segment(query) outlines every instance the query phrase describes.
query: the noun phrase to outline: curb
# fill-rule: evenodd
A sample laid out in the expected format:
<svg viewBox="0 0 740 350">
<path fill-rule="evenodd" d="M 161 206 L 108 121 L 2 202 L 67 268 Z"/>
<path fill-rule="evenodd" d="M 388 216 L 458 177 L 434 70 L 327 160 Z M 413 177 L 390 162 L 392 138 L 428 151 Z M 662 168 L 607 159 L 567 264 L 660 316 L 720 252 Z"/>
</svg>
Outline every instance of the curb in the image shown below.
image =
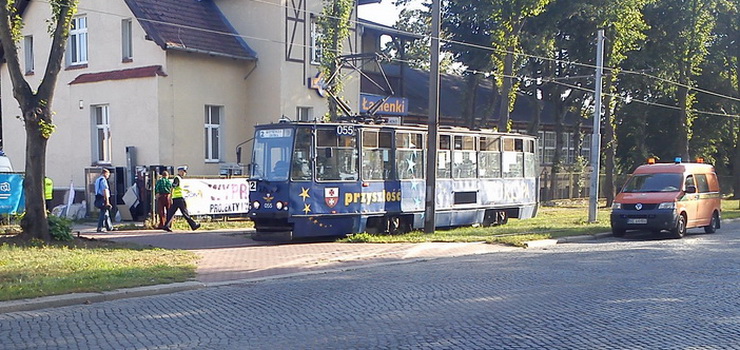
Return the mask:
<svg viewBox="0 0 740 350">
<path fill-rule="evenodd" d="M 556 239 L 545 239 L 541 240 L 527 241 L 523 242 L 524 248 L 542 248 L 558 244 L 591 241 L 613 236 L 609 231 L 604 233 L 599 233 L 591 235 L 569 236 Z"/>
<path fill-rule="evenodd" d="M 76 293 L 27 299 L 23 299 L 0 302 L 0 314 L 13 312 L 37 310 L 47 308 L 87 304 L 136 297 L 158 295 L 205 288 L 206 284 L 199 282 L 192 281 L 178 283 L 154 285 L 148 286 L 121 289 L 97 293 Z"/>
<path fill-rule="evenodd" d="M 568 243 L 588 241 L 601 239 L 614 236 L 611 232 L 605 232 L 603 233 L 599 233 L 591 235 L 584 235 L 576 236 L 564 237 L 557 239 L 558 243 Z"/>
</svg>

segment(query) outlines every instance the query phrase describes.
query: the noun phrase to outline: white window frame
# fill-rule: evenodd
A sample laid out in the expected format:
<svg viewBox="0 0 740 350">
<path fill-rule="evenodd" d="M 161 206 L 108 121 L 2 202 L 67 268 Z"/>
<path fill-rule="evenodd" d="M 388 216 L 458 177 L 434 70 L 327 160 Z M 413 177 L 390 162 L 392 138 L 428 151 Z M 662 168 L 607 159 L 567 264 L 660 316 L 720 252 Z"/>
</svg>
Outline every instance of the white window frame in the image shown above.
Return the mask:
<svg viewBox="0 0 740 350">
<path fill-rule="evenodd" d="M 313 108 L 311 107 L 298 106 L 297 108 L 296 106 L 296 120 L 299 121 L 313 121 Z"/>
<path fill-rule="evenodd" d="M 109 105 L 105 104 L 99 105 L 91 105 L 91 115 L 93 131 L 93 138 L 92 142 L 93 148 L 93 163 L 98 164 L 111 164 L 112 156 L 112 143 L 110 121 L 110 110 Z"/>
<path fill-rule="evenodd" d="M 543 164 L 552 164 L 554 159 L 554 153 L 556 146 L 556 133 L 552 131 L 545 131 L 543 140 Z"/>
<path fill-rule="evenodd" d="M 320 65 L 322 56 L 323 49 L 321 45 L 321 39 L 323 34 L 320 32 L 320 28 L 317 22 L 317 18 L 312 17 L 311 22 L 311 32 L 310 30 L 311 37 L 310 54 L 311 64 Z"/>
<path fill-rule="evenodd" d="M 122 33 L 122 60 L 125 62 L 133 60 L 133 22 L 131 18 L 123 19 L 121 23 Z"/>
<path fill-rule="evenodd" d="M 204 142 L 205 140 L 205 162 L 219 162 L 221 158 L 220 154 L 222 149 L 222 138 L 221 127 L 224 121 L 224 107 L 215 105 L 205 105 L 205 122 L 204 127 L 205 137 Z"/>
<path fill-rule="evenodd" d="M 592 134 L 588 133 L 589 134 L 584 134 L 583 140 L 581 148 L 581 156 L 585 158 L 585 159 L 588 165 L 591 161 L 591 148 Z"/>
<path fill-rule="evenodd" d="M 34 43 L 33 36 L 29 35 L 24 37 L 24 56 L 25 74 L 33 74 L 35 70 L 34 54 L 33 41 Z"/>
<path fill-rule="evenodd" d="M 67 64 L 70 66 L 88 64 L 88 35 L 87 16 L 80 16 L 72 19 L 71 27 L 67 43 L 67 50 L 66 54 L 67 60 Z"/>
</svg>

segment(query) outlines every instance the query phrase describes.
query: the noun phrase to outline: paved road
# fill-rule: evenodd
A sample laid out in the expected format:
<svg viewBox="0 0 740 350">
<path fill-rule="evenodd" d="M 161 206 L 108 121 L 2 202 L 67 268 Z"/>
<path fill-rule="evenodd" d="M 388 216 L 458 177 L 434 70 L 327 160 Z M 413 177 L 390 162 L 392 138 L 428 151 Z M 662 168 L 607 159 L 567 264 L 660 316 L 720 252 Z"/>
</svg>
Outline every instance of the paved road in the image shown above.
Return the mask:
<svg viewBox="0 0 740 350">
<path fill-rule="evenodd" d="M 0 315 L 0 349 L 407 349 L 740 349 L 740 222 L 726 223 L 721 231 L 709 236 L 696 231 L 682 240 L 658 239 L 645 234 L 630 234 L 624 239 L 605 239 L 594 242 L 561 244 L 542 250 L 524 250 L 432 260 L 210 288 L 173 294 Z"/>
</svg>

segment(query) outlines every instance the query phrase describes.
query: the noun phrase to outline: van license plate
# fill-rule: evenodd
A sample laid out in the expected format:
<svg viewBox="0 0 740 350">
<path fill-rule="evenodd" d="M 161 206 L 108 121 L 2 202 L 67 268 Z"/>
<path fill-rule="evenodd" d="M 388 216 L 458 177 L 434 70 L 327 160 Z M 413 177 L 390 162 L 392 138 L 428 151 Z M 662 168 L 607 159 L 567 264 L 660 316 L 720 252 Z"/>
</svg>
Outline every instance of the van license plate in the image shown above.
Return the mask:
<svg viewBox="0 0 740 350">
<path fill-rule="evenodd" d="M 628 219 L 628 224 L 647 224 L 647 219 L 643 218 L 637 218 L 633 219 Z"/>
</svg>

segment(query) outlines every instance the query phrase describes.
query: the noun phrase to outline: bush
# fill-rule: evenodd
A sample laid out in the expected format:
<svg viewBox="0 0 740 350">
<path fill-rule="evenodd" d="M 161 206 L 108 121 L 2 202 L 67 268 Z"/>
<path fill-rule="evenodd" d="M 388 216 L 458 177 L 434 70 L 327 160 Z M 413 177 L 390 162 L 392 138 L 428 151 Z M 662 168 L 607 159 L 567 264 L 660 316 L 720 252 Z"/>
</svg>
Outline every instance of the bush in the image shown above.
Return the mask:
<svg viewBox="0 0 740 350">
<path fill-rule="evenodd" d="M 61 241 L 70 241 L 74 239 L 72 235 L 72 221 L 66 218 L 50 215 L 48 217 L 49 230 L 51 235 L 54 240 Z"/>
</svg>

